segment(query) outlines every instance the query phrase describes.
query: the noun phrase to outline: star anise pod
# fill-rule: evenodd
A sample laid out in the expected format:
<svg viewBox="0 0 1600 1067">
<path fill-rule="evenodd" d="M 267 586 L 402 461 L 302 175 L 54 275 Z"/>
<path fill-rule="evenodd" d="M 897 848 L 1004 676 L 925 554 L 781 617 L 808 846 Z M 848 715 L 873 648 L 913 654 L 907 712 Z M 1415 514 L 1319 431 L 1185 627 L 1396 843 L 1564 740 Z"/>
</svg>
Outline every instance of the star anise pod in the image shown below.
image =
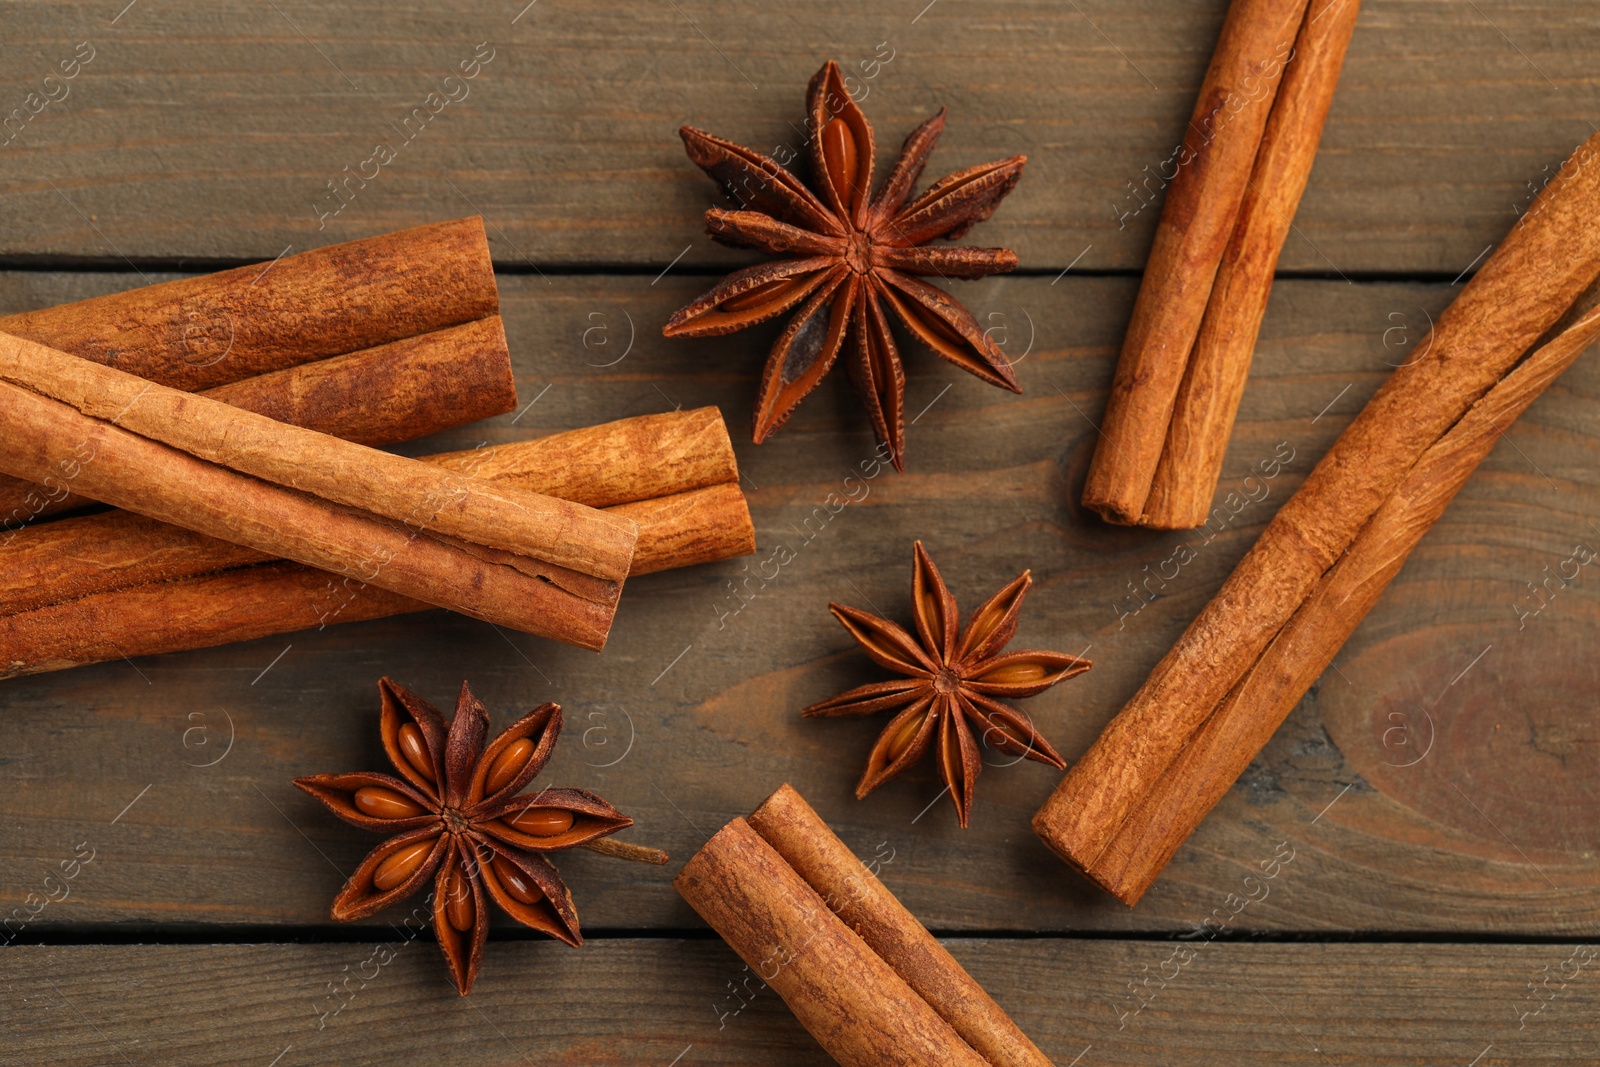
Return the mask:
<svg viewBox="0 0 1600 1067">
<path fill-rule="evenodd" d="M 944 126 L 944 109 L 921 125 L 907 139 L 892 170 L 871 197 L 875 146 L 872 128 L 847 91 L 838 67 L 830 60 L 812 80 L 808 90 L 807 146 L 815 192 L 772 158 L 685 125 L 680 131 L 690 158 L 725 189 L 741 210 L 710 209 L 706 215 L 707 232 L 720 243 L 754 248 L 786 258 L 737 271 L 671 317 L 663 332 L 667 337 L 723 335 L 798 308 L 768 356 L 755 409 L 753 440 L 759 444 L 780 427 L 845 351 L 851 378 L 863 399 L 879 441 L 887 445 L 899 470 L 904 450 L 904 372 L 890 324 L 890 312 L 911 335 L 949 361 L 988 382 L 1021 393 L 1008 359 L 961 302 L 917 276 L 978 278 L 1015 269 L 1017 257 L 1007 248 L 921 248 L 935 238 L 959 239 L 974 224 L 989 217 L 1018 180 L 1027 157 L 1020 156 L 968 168 L 942 179 L 913 200 L 910 195 Z"/>
<path fill-rule="evenodd" d="M 1089 660 L 1052 651 L 1002 652 L 1017 631 L 1022 603 L 1032 581 L 1027 570 L 979 607 L 958 633 L 957 603 L 919 540 L 915 543 L 912 598 L 917 636 L 882 618 L 832 602 L 830 609 L 875 663 L 909 678 L 865 685 L 804 709 L 803 716 L 856 717 L 883 711 L 897 712 L 877 739 L 855 793 L 858 800 L 918 762 L 937 743 L 938 769 L 951 795 L 962 827 L 967 826 L 976 780 L 982 766 L 978 740 L 1002 752 L 1064 769 L 1066 763 L 1023 715 L 993 697 L 1029 697 L 1091 667 Z"/>
<path fill-rule="evenodd" d="M 633 821 L 602 799 L 584 790 L 548 788 L 531 795 L 518 795 L 545 766 L 559 734 L 563 714 L 558 704 L 545 703 L 514 723 L 485 747 L 489 718 L 464 681 L 454 716 L 448 725 L 437 708 L 387 677 L 380 681 L 382 743 L 400 778 L 376 772 L 298 777 L 293 782 L 348 824 L 392 835 L 369 854 L 334 899 L 331 917 L 341 921 L 360 919 L 407 898 L 432 878 L 433 925 L 459 993 L 467 995 L 476 977 L 488 931 L 490 898 L 517 922 L 575 946 L 582 942 L 572 895 L 545 854 L 584 845 L 631 825 Z"/>
</svg>

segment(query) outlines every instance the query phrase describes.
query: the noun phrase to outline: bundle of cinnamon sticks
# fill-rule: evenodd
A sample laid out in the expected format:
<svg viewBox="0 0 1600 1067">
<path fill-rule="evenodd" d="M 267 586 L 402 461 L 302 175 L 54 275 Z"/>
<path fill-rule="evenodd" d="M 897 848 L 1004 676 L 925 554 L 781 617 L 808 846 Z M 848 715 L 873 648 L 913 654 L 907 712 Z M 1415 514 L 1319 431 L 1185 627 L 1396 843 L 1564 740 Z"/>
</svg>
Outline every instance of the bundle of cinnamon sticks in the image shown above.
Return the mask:
<svg viewBox="0 0 1600 1067">
<path fill-rule="evenodd" d="M 170 387 L 198 392 L 249 411 L 367 445 L 389 445 L 514 409 L 516 398 L 510 360 L 498 311 L 498 294 L 481 219 L 467 218 L 324 247 L 271 263 L 183 279 L 0 318 L 0 333 L 21 337 Z M 87 502 L 58 480 L 48 487 L 0 474 L 0 538 L 32 519 L 80 508 Z"/>
<path fill-rule="evenodd" d="M 683 897 L 785 1002 L 833 1059 L 848 1067 L 936 1064 L 982 1067 L 1048 1067 L 1049 1062 L 1007 1015 L 790 786 L 784 785 L 750 815 L 725 825 L 686 865 L 673 883 Z"/>
<path fill-rule="evenodd" d="M 0 678 L 128 657 L 199 648 L 297 630 L 426 610 L 430 604 L 365 583 L 356 576 L 335 575 L 126 511 L 111 511 L 32 525 L 0 549 Z M 631 520 L 639 526 L 630 575 L 731 558 L 754 551 L 754 533 L 726 428 L 716 408 L 632 418 L 507 445 L 425 457 L 425 463 L 596 507 Z"/>
<path fill-rule="evenodd" d="M 1233 0 L 1185 136 L 1173 158 L 1163 210 L 1113 382 L 1082 502 L 1111 522 L 1169 529 L 1193 528 L 1206 522 L 1240 400 L 1279 255 L 1307 181 L 1359 9 L 1357 0 Z"/>
<path fill-rule="evenodd" d="M 1438 321 L 1411 361 L 1394 372 L 1276 516 L 1218 593 L 1034 817 L 1034 828 L 1053 851 L 1130 906 L 1149 888 L 1172 855 L 1238 777 L 1359 624 L 1420 539 L 1510 424 L 1600 333 L 1600 285 L 1600 138 L 1598 133 L 1574 153 Z"/>
<path fill-rule="evenodd" d="M 631 420 L 534 441 L 414 461 L 369 449 L 512 409 L 516 399 L 482 222 L 470 219 L 327 248 L 270 264 L 159 285 L 0 320 L 0 363 L 0 471 L 0 500 L 11 512 L 0 525 L 0 676 L 221 642 L 440 605 L 582 646 L 602 646 L 625 575 L 752 551 L 753 534 L 725 429 L 714 409 Z M 130 509 L 41 521 L 97 500 Z"/>
</svg>

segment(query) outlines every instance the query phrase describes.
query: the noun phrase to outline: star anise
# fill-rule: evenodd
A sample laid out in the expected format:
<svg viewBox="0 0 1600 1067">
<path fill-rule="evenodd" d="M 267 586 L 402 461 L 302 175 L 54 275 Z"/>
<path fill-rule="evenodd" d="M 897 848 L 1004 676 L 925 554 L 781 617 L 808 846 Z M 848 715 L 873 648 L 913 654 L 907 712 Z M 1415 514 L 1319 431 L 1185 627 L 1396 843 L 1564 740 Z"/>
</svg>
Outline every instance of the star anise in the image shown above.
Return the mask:
<svg viewBox="0 0 1600 1067">
<path fill-rule="evenodd" d="M 979 607 L 959 633 L 956 602 L 920 541 L 915 543 L 912 596 L 917 638 L 886 619 L 832 602 L 830 609 L 873 661 L 908 678 L 865 685 L 804 709 L 803 716 L 856 717 L 883 711 L 898 711 L 876 741 L 855 794 L 859 799 L 912 766 L 937 742 L 939 772 L 952 796 L 962 828 L 967 826 L 977 776 L 982 768 L 978 739 L 1006 754 L 1064 768 L 1066 763 L 1023 715 L 993 697 L 1028 697 L 1091 667 L 1090 661 L 1058 652 L 1034 650 L 1002 653 L 1017 631 L 1022 603 L 1032 581 L 1027 570 Z"/>
<path fill-rule="evenodd" d="M 666 337 L 724 335 L 799 307 L 774 346 L 763 373 L 754 419 L 754 439 L 758 444 L 779 428 L 846 350 L 851 378 L 863 399 L 879 441 L 887 445 L 898 470 L 904 451 L 904 372 L 888 319 L 891 311 L 911 335 L 949 361 L 992 384 L 1021 392 L 1008 360 L 960 301 L 916 276 L 978 278 L 1015 269 L 1017 257 L 1007 248 L 920 248 L 935 238 L 959 239 L 974 224 L 989 217 L 1018 180 L 1027 157 L 1020 156 L 968 168 L 938 181 L 920 196 L 907 201 L 944 126 L 943 108 L 908 136 L 897 163 L 871 197 L 875 148 L 872 128 L 847 91 L 838 67 L 830 60 L 812 80 L 808 90 L 807 146 L 816 194 L 774 159 L 688 126 L 679 130 L 690 158 L 725 188 L 741 210 L 710 209 L 705 218 L 708 234 L 721 243 L 755 248 L 787 258 L 740 270 L 673 315 L 663 330 Z"/>
<path fill-rule="evenodd" d="M 547 788 L 529 796 L 517 796 L 542 769 L 553 751 L 563 721 L 560 706 L 547 702 L 514 723 L 485 747 L 489 718 L 464 681 L 454 716 L 448 726 L 437 708 L 387 677 L 380 681 L 382 743 L 401 779 L 376 772 L 299 777 L 293 782 L 351 825 L 392 835 L 369 854 L 334 899 L 331 917 L 341 921 L 360 919 L 408 897 L 431 878 L 434 929 L 460 994 L 467 995 L 476 977 L 488 931 L 488 898 L 521 924 L 575 946 L 582 942 L 572 895 L 545 854 L 584 845 L 631 825 L 633 821 L 602 799 L 584 790 Z"/>
</svg>

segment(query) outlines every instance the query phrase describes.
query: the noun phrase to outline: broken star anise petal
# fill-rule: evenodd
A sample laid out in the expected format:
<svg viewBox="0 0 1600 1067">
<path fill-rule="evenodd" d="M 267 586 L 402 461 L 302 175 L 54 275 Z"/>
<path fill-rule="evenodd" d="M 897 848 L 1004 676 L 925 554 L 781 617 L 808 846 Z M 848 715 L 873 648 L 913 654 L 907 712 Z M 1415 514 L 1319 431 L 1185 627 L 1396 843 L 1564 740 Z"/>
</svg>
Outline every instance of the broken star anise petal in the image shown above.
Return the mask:
<svg viewBox="0 0 1600 1067">
<path fill-rule="evenodd" d="M 891 311 L 921 343 L 985 381 L 1020 393 L 1015 375 L 997 345 L 954 298 L 912 276 L 978 278 L 1015 269 L 1017 257 L 1005 249 L 920 249 L 913 247 L 939 236 L 953 239 L 990 214 L 1018 180 L 1025 159 L 1018 157 L 962 170 L 907 203 L 945 124 L 943 109 L 912 132 L 883 183 L 874 194 L 875 136 L 836 64 L 828 62 L 807 88 L 806 152 L 811 162 L 811 187 L 769 157 L 686 126 L 681 132 L 691 159 L 723 186 L 740 210 L 712 209 L 705 220 L 714 240 L 792 258 L 738 271 L 671 317 L 663 329 L 665 336 L 704 336 L 730 332 L 797 308 L 765 363 L 755 408 L 753 439 L 759 444 L 777 430 L 830 370 L 841 352 L 880 443 L 887 447 L 896 469 L 903 469 L 905 373 L 888 321 Z"/>
<path fill-rule="evenodd" d="M 958 632 L 958 606 L 923 544 L 915 542 L 912 593 L 916 638 L 893 622 L 835 603 L 829 608 L 876 663 L 907 677 L 858 687 L 804 709 L 807 717 L 855 717 L 879 711 L 895 713 L 872 747 L 856 791 L 858 799 L 915 764 L 936 745 L 938 773 L 951 794 L 961 826 L 967 827 L 982 759 L 979 744 L 1060 768 L 1065 763 L 1024 714 L 994 699 L 993 695 L 1021 697 L 1039 692 L 1092 666 L 1083 658 L 1050 651 L 1025 651 L 1004 655 L 1003 648 L 1016 633 L 1021 605 L 1032 579 L 1026 571 L 988 600 Z"/>
<path fill-rule="evenodd" d="M 368 854 L 333 900 L 332 916 L 340 922 L 367 917 L 415 893 L 431 879 L 433 924 L 458 992 L 466 996 L 476 979 L 489 929 L 488 902 L 492 899 L 517 921 L 573 945 L 581 943 L 576 910 L 569 890 L 544 854 L 587 845 L 631 825 L 633 821 L 598 796 L 583 790 L 550 788 L 528 795 L 518 795 L 547 764 L 560 732 L 561 708 L 545 703 L 517 720 L 486 746 L 488 713 L 463 682 L 453 718 L 447 725 L 436 708 L 386 677 L 380 683 L 384 747 L 405 779 L 370 773 L 308 776 L 293 782 L 345 821 L 390 835 Z M 665 863 L 664 852 L 623 844 L 606 850 L 618 857 Z"/>
</svg>

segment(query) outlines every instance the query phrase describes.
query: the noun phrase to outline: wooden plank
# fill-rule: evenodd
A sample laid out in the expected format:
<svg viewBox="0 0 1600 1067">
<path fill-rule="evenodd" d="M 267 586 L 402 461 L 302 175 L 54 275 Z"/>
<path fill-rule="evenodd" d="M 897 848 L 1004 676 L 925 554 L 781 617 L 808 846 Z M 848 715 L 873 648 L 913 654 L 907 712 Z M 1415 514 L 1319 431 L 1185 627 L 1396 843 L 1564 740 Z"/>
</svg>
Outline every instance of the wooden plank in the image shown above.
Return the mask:
<svg viewBox="0 0 1600 1067">
<path fill-rule="evenodd" d="M 721 942 L 601 941 L 574 950 L 546 941 L 491 942 L 475 992 L 463 1001 L 448 985 L 434 945 L 387 934 L 380 944 L 28 947 L 0 955 L 6 1062 L 216 1064 L 384 1063 L 448 1054 L 456 1064 L 723 1064 L 821 1065 L 831 1062 L 770 990 L 765 990 Z M 1600 993 L 1592 945 L 1257 944 L 1188 942 L 955 940 L 950 949 L 1057 1064 L 1234 1066 L 1240 1063 L 1418 1065 L 1569 1063 L 1592 1047 Z M 1161 971 L 1169 978 L 1149 981 L 1143 1010 L 1133 1013 L 1129 986 Z"/>
<path fill-rule="evenodd" d="M 442 702 L 468 677 L 499 723 L 548 698 L 568 707 L 568 731 L 544 781 L 594 789 L 639 820 L 627 837 L 669 849 L 676 863 L 651 869 L 583 853 L 562 860 L 588 927 L 677 929 L 695 922 L 667 882 L 711 832 L 790 780 L 860 854 L 888 857 L 885 880 L 935 930 L 1183 930 L 1203 921 L 1286 841 L 1297 859 L 1233 925 L 1248 930 L 1464 931 L 1545 935 L 1587 932 L 1600 914 L 1593 695 L 1600 598 L 1589 566 L 1520 629 L 1513 605 L 1538 605 L 1526 586 L 1600 538 L 1599 363 L 1585 358 L 1510 431 L 1331 671 L 1133 913 L 1055 862 L 1027 827 L 1057 776 L 1041 765 L 991 766 L 979 783 L 972 830 L 960 831 L 928 765 L 856 802 L 851 789 L 881 721 L 801 721 L 799 707 L 880 676 L 824 610 L 833 599 L 907 619 L 911 540 L 924 538 L 965 609 L 1028 566 L 1036 575 L 1018 643 L 1089 654 L 1094 671 L 1020 705 L 1069 759 L 1084 749 L 1215 589 L 1276 507 L 1407 349 L 1401 332 L 1449 303 L 1450 286 L 1289 281 L 1276 291 L 1222 486 L 1256 496 L 1212 538 L 1108 528 L 1075 507 L 1134 281 L 1120 278 L 1000 279 L 961 289 L 983 321 L 1007 328 L 1025 395 L 992 390 L 922 352 L 909 355 L 909 472 L 863 477 L 872 437 L 843 378 L 822 387 L 768 445 L 750 446 L 746 419 L 759 363 L 777 328 L 705 342 L 665 342 L 655 329 L 698 285 L 669 275 L 655 284 L 640 277 L 502 278 L 506 319 L 525 409 L 414 446 L 453 449 L 683 405 L 720 404 L 732 425 L 759 534 L 756 558 L 630 581 L 610 646 L 600 658 L 438 613 L 5 682 L 6 748 L 0 755 L 0 920 L 81 842 L 99 851 L 69 896 L 38 916 L 40 927 L 91 922 L 324 924 L 331 895 L 375 838 L 337 822 L 288 784 L 299 773 L 380 768 L 374 682 L 386 672 Z M 0 277 L 1 310 L 130 283 L 125 276 L 24 274 Z M 1159 572 L 1185 542 L 1195 553 L 1152 602 L 1135 612 L 1130 587 Z M 1244 480 L 1285 448 L 1294 456 L 1274 480 Z"/>
<path fill-rule="evenodd" d="M 899 5 L 828 2 L 755 9 L 726 0 L 483 6 L 456 2 L 370 8 L 356 24 L 311 1 L 137 6 L 114 18 L 117 3 L 32 1 L 9 6 L 14 32 L 0 47 L 0 116 L 22 109 L 0 154 L 0 256 L 85 258 L 120 266 L 124 258 L 272 258 L 281 252 L 482 210 L 500 263 L 566 264 L 706 268 L 740 258 L 707 242 L 698 223 L 714 189 L 685 159 L 675 129 L 687 121 L 759 148 L 799 147 L 805 82 L 826 57 L 849 68 L 886 154 L 927 114 L 948 105 L 951 121 L 927 178 L 989 159 L 1025 152 L 1031 159 L 1022 185 L 973 239 L 1016 248 L 1026 270 L 1140 268 L 1147 252 L 1163 170 L 1189 114 L 1226 5 L 1223 1 L 940 4 L 916 15 Z M 1453 277 L 1502 235 L 1537 184 L 1592 128 L 1600 25 L 1555 2 L 1369 0 L 1362 13 L 1321 153 L 1281 267 L 1325 275 L 1426 270 Z M 443 83 L 483 42 L 485 57 L 471 81 Z M 83 44 L 93 56 L 66 82 L 57 71 Z M 354 175 L 341 197 L 328 189 Z"/>
</svg>

